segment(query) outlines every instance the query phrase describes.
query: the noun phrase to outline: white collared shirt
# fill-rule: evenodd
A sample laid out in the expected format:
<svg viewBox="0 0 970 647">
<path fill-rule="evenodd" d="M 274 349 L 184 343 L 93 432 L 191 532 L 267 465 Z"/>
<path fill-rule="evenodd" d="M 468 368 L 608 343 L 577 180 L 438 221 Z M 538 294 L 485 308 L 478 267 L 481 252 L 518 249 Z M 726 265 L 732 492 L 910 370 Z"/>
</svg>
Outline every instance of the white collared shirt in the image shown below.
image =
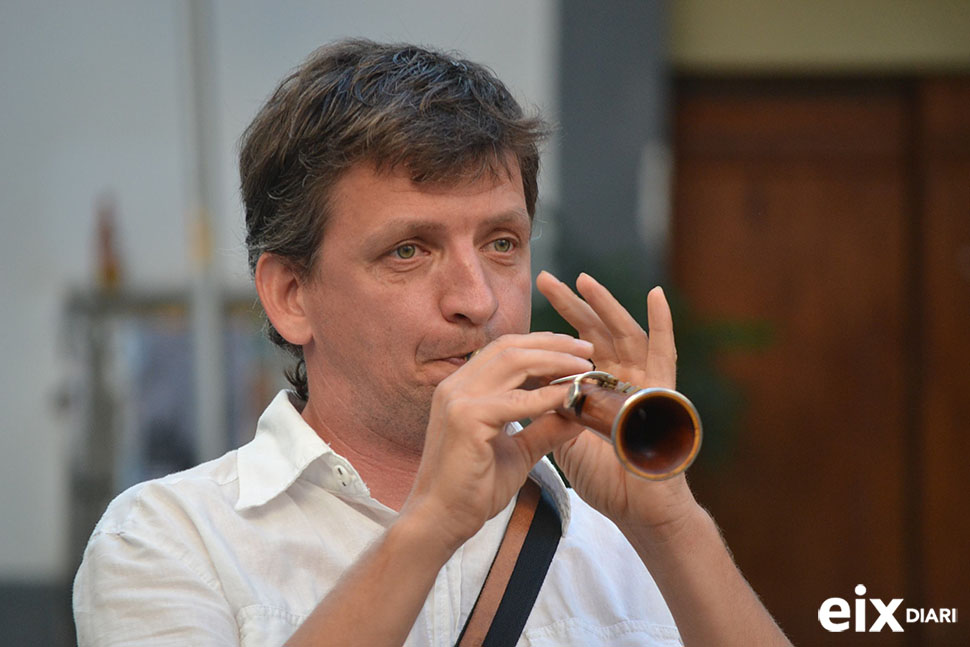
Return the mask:
<svg viewBox="0 0 970 647">
<path fill-rule="evenodd" d="M 259 420 L 255 439 L 239 449 L 187 471 L 137 485 L 118 496 L 108 508 L 91 537 L 74 584 L 74 610 L 80 646 L 139 645 L 281 645 L 309 615 L 350 564 L 391 524 L 398 514 L 372 498 L 353 465 L 330 449 L 300 416 L 297 397 L 284 390 L 273 401 Z M 518 645 L 534 647 L 680 645 L 679 635 L 659 590 L 633 550 L 611 522 L 594 511 L 564 486 L 551 464 L 543 460 L 532 472 L 554 498 L 564 522 L 564 535 Z M 406 646 L 452 647 L 476 599 L 511 512 L 512 503 L 454 554 L 441 571 L 406 641 Z M 387 586 L 395 586 L 394 573 L 387 573 Z"/>
</svg>

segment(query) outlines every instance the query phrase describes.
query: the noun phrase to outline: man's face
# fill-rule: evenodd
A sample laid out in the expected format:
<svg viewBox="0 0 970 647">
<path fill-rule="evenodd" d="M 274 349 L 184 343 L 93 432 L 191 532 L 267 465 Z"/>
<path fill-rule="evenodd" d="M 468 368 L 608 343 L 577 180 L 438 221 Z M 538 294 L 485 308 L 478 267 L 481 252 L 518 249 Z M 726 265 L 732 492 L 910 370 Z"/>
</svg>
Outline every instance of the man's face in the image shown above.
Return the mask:
<svg viewBox="0 0 970 647">
<path fill-rule="evenodd" d="M 529 240 L 531 228 L 518 167 L 512 166 L 512 174 L 484 175 L 479 179 L 454 185 L 416 185 L 401 171 L 377 173 L 370 164 L 352 167 L 335 185 L 321 249 L 311 280 L 305 287 L 305 302 L 312 329 L 312 341 L 304 347 L 310 382 L 310 405 L 323 414 L 337 406 L 341 419 L 350 414 L 376 432 L 381 426 L 407 438 L 423 432 L 434 386 L 464 364 L 464 356 L 503 334 L 528 332 L 530 318 L 531 284 Z"/>
</svg>

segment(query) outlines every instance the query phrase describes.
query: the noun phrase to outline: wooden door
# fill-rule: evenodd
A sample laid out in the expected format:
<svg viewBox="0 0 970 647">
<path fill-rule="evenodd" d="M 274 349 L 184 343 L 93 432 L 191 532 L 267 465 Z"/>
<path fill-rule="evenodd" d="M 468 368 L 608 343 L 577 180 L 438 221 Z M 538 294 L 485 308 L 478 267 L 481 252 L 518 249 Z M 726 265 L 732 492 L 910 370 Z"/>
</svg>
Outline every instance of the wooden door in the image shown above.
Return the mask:
<svg viewBox="0 0 970 647">
<path fill-rule="evenodd" d="M 855 600 L 855 586 L 865 585 L 867 598 L 905 598 L 904 606 L 955 606 L 967 596 L 947 585 L 946 563 L 958 557 L 956 543 L 967 544 L 967 515 L 949 515 L 942 526 L 932 515 L 962 498 L 951 490 L 968 479 L 950 450 L 970 448 L 953 414 L 968 406 L 966 381 L 953 383 L 952 330 L 964 326 L 963 345 L 970 330 L 966 285 L 951 272 L 940 278 L 923 246 L 949 245 L 943 256 L 963 258 L 968 231 L 969 158 L 951 155 L 930 170 L 926 136 L 924 86 L 910 81 L 692 81 L 677 84 L 675 147 L 676 165 L 673 267 L 675 285 L 702 318 L 763 323 L 770 330 L 769 345 L 757 352 L 722 352 L 715 361 L 746 395 L 738 432 L 722 457 L 700 462 L 690 475 L 700 501 L 712 509 L 741 568 L 797 645 L 915 645 L 931 634 L 942 640 L 966 635 L 966 624 L 934 627 L 906 625 L 904 633 L 828 633 L 818 624 L 817 609 L 829 596 Z M 949 379 L 951 386 L 926 399 L 930 383 Z M 962 298 L 962 312 L 935 302 Z M 926 428 L 945 429 L 927 443 Z M 929 467 L 950 460 L 942 471 Z"/>
<path fill-rule="evenodd" d="M 970 81 L 963 79 L 932 79 L 921 83 L 918 99 L 919 135 L 919 188 L 918 269 L 919 342 L 917 379 L 919 432 L 914 450 L 922 456 L 915 523 L 921 528 L 919 550 L 914 560 L 921 577 L 919 593 L 925 608 L 956 607 L 961 615 L 957 625 L 929 624 L 923 627 L 925 645 L 970 644 L 970 448 Z"/>
</svg>

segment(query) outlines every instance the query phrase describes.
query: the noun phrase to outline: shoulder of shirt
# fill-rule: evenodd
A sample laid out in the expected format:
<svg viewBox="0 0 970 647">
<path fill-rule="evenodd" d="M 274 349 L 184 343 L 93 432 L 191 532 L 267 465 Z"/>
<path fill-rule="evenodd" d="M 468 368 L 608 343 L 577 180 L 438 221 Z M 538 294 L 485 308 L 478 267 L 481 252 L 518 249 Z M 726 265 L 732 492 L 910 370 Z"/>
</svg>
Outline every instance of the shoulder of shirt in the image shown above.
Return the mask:
<svg viewBox="0 0 970 647">
<path fill-rule="evenodd" d="M 571 531 L 577 538 L 595 536 L 599 540 L 612 539 L 619 539 L 626 544 L 626 540 L 617 526 L 607 517 L 591 506 L 578 495 L 572 488 L 567 489 L 572 522 Z"/>
<path fill-rule="evenodd" d="M 122 534 L 131 524 L 136 524 L 146 516 L 185 514 L 190 509 L 201 508 L 221 500 L 231 509 L 235 501 L 238 477 L 235 449 L 220 457 L 185 470 L 136 484 L 123 491 L 112 500 L 92 534 Z"/>
</svg>

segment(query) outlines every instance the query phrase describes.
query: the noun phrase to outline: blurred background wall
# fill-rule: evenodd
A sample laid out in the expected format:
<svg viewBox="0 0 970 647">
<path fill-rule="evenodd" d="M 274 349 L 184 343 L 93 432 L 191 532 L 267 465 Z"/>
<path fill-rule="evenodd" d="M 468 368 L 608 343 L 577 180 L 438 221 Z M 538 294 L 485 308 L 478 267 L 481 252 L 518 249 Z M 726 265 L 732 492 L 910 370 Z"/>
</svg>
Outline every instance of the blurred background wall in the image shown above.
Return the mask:
<svg viewBox="0 0 970 647">
<path fill-rule="evenodd" d="M 552 2 L 374 2 L 98 1 L 70 3 L 0 1 L 0 209 L 3 268 L 0 291 L 5 308 L 0 376 L 0 507 L 4 519 L 0 542 L 0 643 L 54 645 L 74 632 L 60 617 L 79 556 L 77 535 L 89 531 L 104 490 L 114 491 L 158 467 L 146 464 L 144 447 L 167 435 L 165 467 L 181 465 L 187 452 L 170 450 L 187 439 L 176 436 L 206 416 L 174 414 L 168 404 L 183 396 L 185 409 L 201 408 L 193 394 L 195 377 L 203 376 L 209 414 L 204 432 L 211 436 L 212 412 L 223 429 L 229 425 L 230 398 L 212 390 L 212 379 L 230 386 L 231 366 L 207 375 L 192 364 L 198 336 L 216 343 L 201 348 L 210 358 L 233 326 L 210 317 L 221 298 L 244 312 L 252 300 L 245 258 L 235 156 L 240 134 L 281 78 L 323 42 L 345 36 L 414 41 L 457 50 L 492 67 L 525 105 L 555 109 L 555 10 Z M 218 453 L 218 439 L 195 453 L 200 459 Z M 191 314 L 199 303 L 208 314 L 201 323 Z M 173 378 L 145 389 L 159 373 Z M 105 253 L 104 237 L 113 241 Z"/>
<path fill-rule="evenodd" d="M 697 400 L 709 422 L 705 450 L 693 476 L 699 499 L 713 509 L 743 569 L 797 644 L 965 645 L 968 624 L 911 626 L 900 635 L 825 634 L 814 616 L 825 597 L 853 598 L 852 587 L 864 582 L 874 598 L 905 597 L 909 606 L 970 608 L 966 550 L 970 530 L 961 499 L 970 482 L 959 457 L 967 453 L 970 274 L 970 5 L 962 0 L 769 2 L 765 0 L 589 3 L 570 0 L 299 2 L 0 2 L 0 203 L 3 319 L 0 379 L 0 643 L 72 644 L 68 591 L 84 537 L 109 495 L 130 483 L 245 442 L 253 419 L 278 384 L 279 358 L 260 344 L 245 259 L 234 155 L 239 134 L 280 78 L 317 46 L 341 35 L 413 41 L 456 50 L 493 68 L 524 104 L 537 106 L 562 126 L 545 157 L 535 264 L 571 274 L 592 268 L 634 308 L 650 283 L 663 281 L 677 301 L 682 389 Z"/>
</svg>

